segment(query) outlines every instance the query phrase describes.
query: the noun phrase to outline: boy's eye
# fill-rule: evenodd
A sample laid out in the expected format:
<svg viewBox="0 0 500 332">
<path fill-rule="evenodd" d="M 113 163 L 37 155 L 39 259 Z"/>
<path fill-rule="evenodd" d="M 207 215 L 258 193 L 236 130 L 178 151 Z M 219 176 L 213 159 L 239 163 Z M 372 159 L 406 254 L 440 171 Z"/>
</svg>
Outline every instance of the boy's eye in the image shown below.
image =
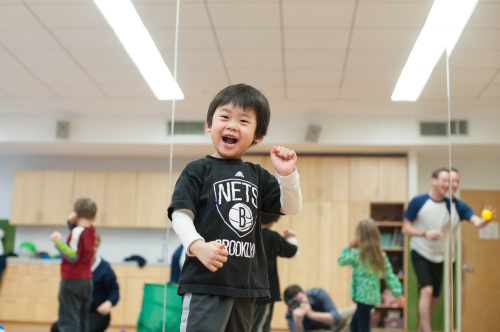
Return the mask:
<svg viewBox="0 0 500 332">
<path fill-rule="evenodd" d="M 221 118 L 228 119 L 229 117 L 225 115 L 221 115 Z"/>
<path fill-rule="evenodd" d="M 241 122 L 246 123 L 250 123 L 246 120 L 241 120 Z"/>
</svg>

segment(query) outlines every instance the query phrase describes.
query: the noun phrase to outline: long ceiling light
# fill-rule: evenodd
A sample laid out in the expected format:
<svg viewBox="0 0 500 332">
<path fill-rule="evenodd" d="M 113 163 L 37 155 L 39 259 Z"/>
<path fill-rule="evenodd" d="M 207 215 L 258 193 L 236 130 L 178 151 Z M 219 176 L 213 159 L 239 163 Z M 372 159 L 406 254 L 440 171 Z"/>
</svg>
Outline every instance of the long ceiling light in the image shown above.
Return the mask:
<svg viewBox="0 0 500 332">
<path fill-rule="evenodd" d="M 173 100 L 184 99 L 184 96 L 179 86 L 172 76 L 151 37 L 130 0 L 93 0 L 96 5 L 108 23 L 113 29 L 126 50 L 144 78 L 154 93 L 159 100 Z"/>
<path fill-rule="evenodd" d="M 435 0 L 425 24 L 412 50 L 391 97 L 392 101 L 416 101 L 419 97 L 426 83 L 443 52 L 446 48 L 450 56 L 477 4 L 478 0 Z"/>
</svg>

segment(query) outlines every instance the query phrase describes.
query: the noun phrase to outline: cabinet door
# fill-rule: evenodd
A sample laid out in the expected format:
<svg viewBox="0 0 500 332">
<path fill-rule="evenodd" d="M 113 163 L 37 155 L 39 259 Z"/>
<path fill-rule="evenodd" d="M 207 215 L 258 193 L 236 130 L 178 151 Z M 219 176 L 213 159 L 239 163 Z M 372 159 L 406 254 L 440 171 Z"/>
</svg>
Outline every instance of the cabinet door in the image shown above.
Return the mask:
<svg viewBox="0 0 500 332">
<path fill-rule="evenodd" d="M 380 192 L 379 165 L 379 158 L 371 157 L 353 157 L 350 161 L 350 201 L 379 201 Z"/>
<path fill-rule="evenodd" d="M 381 184 L 380 193 L 380 202 L 405 202 L 407 199 L 407 158 L 380 158 L 379 165 L 379 176 Z"/>
<path fill-rule="evenodd" d="M 105 187 L 106 173 L 102 172 L 75 172 L 74 177 L 74 182 L 72 200 L 73 204 L 79 197 L 89 197 L 94 200 L 97 206 L 97 218 L 93 225 L 97 227 L 104 225 L 103 214 L 105 206 L 104 202 L 105 192 Z"/>
<path fill-rule="evenodd" d="M 135 221 L 134 225 L 137 227 L 151 227 L 162 228 L 172 223 L 167 223 L 167 211 L 169 198 L 168 193 L 169 190 L 168 185 L 169 177 L 168 173 L 138 173 L 137 194 L 137 201 Z"/>
<path fill-rule="evenodd" d="M 322 157 L 302 157 L 298 158 L 296 166 L 298 171 L 300 175 L 300 185 L 303 201 L 317 201 L 323 197 L 324 185 L 324 179 L 321 177 L 322 173 Z"/>
<path fill-rule="evenodd" d="M 36 224 L 41 222 L 42 216 L 42 199 L 43 177 L 43 172 L 37 171 L 15 171 L 14 174 L 11 213 L 10 224 L 19 225 Z"/>
<path fill-rule="evenodd" d="M 104 216 L 103 225 L 107 227 L 133 227 L 134 225 L 136 202 L 137 178 L 137 173 L 129 173 L 122 172 L 118 173 L 106 173 L 105 199 Z"/>
<path fill-rule="evenodd" d="M 46 171 L 44 174 L 44 178 L 42 194 L 42 217 L 41 224 L 46 225 L 65 225 L 66 223 L 68 214 L 73 210 L 72 194 L 73 188 L 73 172 L 68 172 Z"/>
<path fill-rule="evenodd" d="M 119 287 L 119 298 L 118 302 L 111 310 L 111 320 L 110 324 L 113 326 L 121 326 L 125 325 L 124 321 L 125 313 L 125 305 L 128 299 L 126 292 L 127 288 L 127 267 L 125 266 L 113 265 L 112 268 L 116 276 Z"/>
<path fill-rule="evenodd" d="M 55 318 L 58 316 L 58 301 L 56 298 L 52 299 L 46 298 L 36 298 L 34 301 L 34 313 L 33 320 L 38 323 L 53 323 Z"/>
</svg>

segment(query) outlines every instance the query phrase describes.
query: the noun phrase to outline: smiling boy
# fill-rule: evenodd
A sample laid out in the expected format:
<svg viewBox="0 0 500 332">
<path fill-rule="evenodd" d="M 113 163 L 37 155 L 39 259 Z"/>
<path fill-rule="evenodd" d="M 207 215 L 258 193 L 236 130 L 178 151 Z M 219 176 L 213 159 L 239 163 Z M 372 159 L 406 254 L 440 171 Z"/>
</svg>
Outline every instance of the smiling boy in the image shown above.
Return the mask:
<svg viewBox="0 0 500 332">
<path fill-rule="evenodd" d="M 259 165 L 243 162 L 241 158 L 244 152 L 253 145 L 263 141 L 270 119 L 270 109 L 267 99 L 260 91 L 246 84 L 228 86 L 216 95 L 210 104 L 207 115 L 206 131 L 210 134 L 215 150 L 214 154 L 187 164 L 177 182 L 168 212 L 175 231 L 186 249 L 187 256 L 180 276 L 178 293 L 183 296 L 181 323 L 181 331 L 195 332 L 250 331 L 255 298 L 270 297 L 265 255 L 262 240 L 260 215 L 261 211 L 272 214 L 299 214 L 301 207 L 301 197 L 298 174 L 295 165 L 297 157 L 294 151 L 283 147 L 272 147 L 271 160 L 277 172 L 278 180 Z"/>
</svg>

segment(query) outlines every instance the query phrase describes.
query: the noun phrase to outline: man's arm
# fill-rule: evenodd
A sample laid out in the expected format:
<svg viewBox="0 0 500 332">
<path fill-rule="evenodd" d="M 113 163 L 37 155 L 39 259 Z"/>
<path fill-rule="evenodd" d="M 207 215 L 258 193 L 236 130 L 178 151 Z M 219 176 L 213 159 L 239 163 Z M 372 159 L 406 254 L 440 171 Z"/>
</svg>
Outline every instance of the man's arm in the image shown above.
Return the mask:
<svg viewBox="0 0 500 332">
<path fill-rule="evenodd" d="M 402 231 L 402 233 L 409 236 L 418 237 L 424 237 L 424 235 L 427 240 L 431 240 L 433 241 L 438 240 L 444 236 L 444 235 L 441 231 L 433 229 L 434 230 L 428 230 L 424 231 L 420 229 L 413 227 L 411 221 L 405 218 L 403 222 Z"/>
<path fill-rule="evenodd" d="M 333 302 L 327 292 L 320 288 L 315 292 L 307 295 L 315 298 L 315 300 L 322 304 L 322 307 L 325 312 L 318 312 L 311 310 L 307 312 L 306 317 L 313 320 L 320 322 L 327 325 L 337 325 L 340 321 L 340 316 Z"/>
</svg>

